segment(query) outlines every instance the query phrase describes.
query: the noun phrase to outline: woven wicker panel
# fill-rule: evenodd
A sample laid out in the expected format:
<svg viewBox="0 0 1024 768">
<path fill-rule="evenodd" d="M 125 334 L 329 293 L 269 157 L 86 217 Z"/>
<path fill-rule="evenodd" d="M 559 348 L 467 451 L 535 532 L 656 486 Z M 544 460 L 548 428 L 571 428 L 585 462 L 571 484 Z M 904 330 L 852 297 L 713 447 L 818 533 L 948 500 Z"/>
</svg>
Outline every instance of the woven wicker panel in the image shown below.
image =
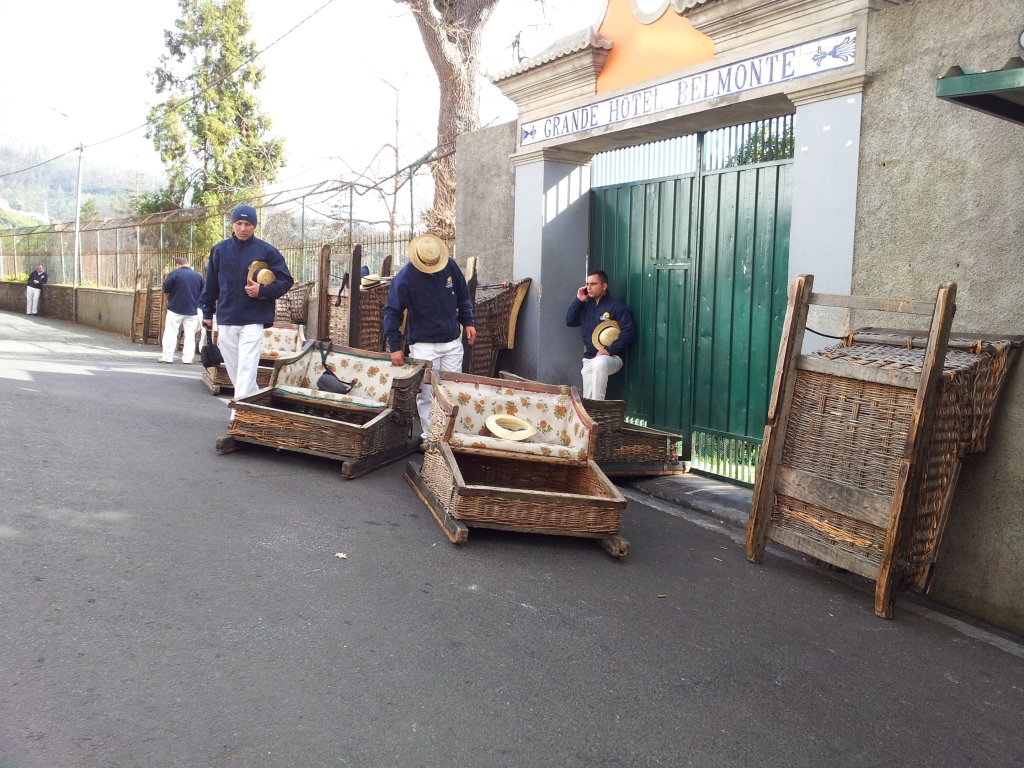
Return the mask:
<svg viewBox="0 0 1024 768">
<path fill-rule="evenodd" d="M 390 417 L 369 428 L 356 432 L 338 429 L 327 423 L 312 423 L 294 418 L 294 414 L 312 415 L 339 422 L 362 425 L 378 416 L 379 412 L 368 412 L 362 409 L 339 409 L 308 402 L 301 403 L 281 398 L 268 391 L 255 396 L 250 402 L 273 410 L 259 411 L 237 408 L 228 434 L 243 437 L 249 437 L 274 444 L 282 448 L 295 448 L 339 459 L 364 458 L 402 444 L 409 438 L 411 421 L 407 415 L 404 419 L 393 412 Z"/>
<path fill-rule="evenodd" d="M 224 387 L 234 387 L 233 383 L 228 375 L 225 365 L 221 364 L 215 370 L 210 377 L 214 384 Z M 257 369 L 257 386 L 260 388 L 266 388 L 269 384 L 273 371 L 273 367 L 259 366 Z"/>
<path fill-rule="evenodd" d="M 376 286 L 362 290 L 360 296 L 360 324 L 358 349 L 377 352 L 385 351 L 386 340 L 383 329 L 383 315 L 391 283 L 382 283 Z M 335 344 L 348 346 L 348 297 L 341 297 L 339 306 L 337 297 L 333 297 L 329 305 L 329 336 Z"/>
<path fill-rule="evenodd" d="M 275 323 L 286 323 L 305 324 L 307 321 L 308 301 L 314 282 L 297 283 L 283 296 L 276 300 L 275 313 Z"/>
<path fill-rule="evenodd" d="M 602 485 L 588 467 L 571 467 L 543 462 L 503 459 L 455 454 L 466 484 L 545 491 L 552 494 L 551 498 L 528 501 L 475 496 L 461 497 L 455 491 L 452 473 L 442 454 L 434 448 L 425 455 L 422 476 L 440 503 L 446 507 L 454 518 L 469 522 L 477 522 L 571 532 L 614 534 L 618 532 L 620 513 L 618 508 L 574 504 L 564 498 L 567 493 L 592 496 L 608 496 Z"/>
<path fill-rule="evenodd" d="M 855 487 L 891 496 L 894 492 L 915 397 L 911 390 L 835 377 L 815 372 L 797 371 L 792 407 L 783 453 L 782 465 Z"/>
<path fill-rule="evenodd" d="M 494 376 L 498 352 L 507 348 L 513 309 L 519 287 L 525 281 L 515 281 L 499 285 L 479 286 L 476 292 L 474 306 L 475 327 L 477 334 L 475 342 L 470 348 L 464 368 L 468 373 L 490 377 Z"/>
<path fill-rule="evenodd" d="M 885 530 L 805 502 L 786 496 L 778 495 L 771 513 L 771 526 L 794 532 L 819 542 L 867 559 L 877 566 L 881 564 L 881 557 L 884 546 Z"/>
</svg>

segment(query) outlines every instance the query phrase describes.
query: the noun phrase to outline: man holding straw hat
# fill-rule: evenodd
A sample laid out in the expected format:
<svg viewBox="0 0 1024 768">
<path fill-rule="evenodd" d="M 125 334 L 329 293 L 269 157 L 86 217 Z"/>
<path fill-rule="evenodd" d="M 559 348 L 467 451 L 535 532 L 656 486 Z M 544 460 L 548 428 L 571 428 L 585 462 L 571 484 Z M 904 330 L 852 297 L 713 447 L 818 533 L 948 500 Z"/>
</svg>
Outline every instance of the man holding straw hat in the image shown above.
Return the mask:
<svg viewBox="0 0 1024 768">
<path fill-rule="evenodd" d="M 442 240 L 433 234 L 416 236 L 409 244 L 409 261 L 393 279 L 384 313 L 384 330 L 387 337 L 393 366 L 405 364 L 400 330 L 404 313 L 408 309 L 407 332 L 410 355 L 415 358 L 431 362 L 434 370 L 462 371 L 463 353 L 460 325 L 465 328 L 466 340 L 472 346 L 476 337 L 472 300 L 464 275 L 456 263 L 449 258 L 448 248 Z M 417 407 L 421 423 L 421 438 L 425 441 L 429 430 L 432 388 L 424 382 L 417 398 Z"/>
<path fill-rule="evenodd" d="M 587 284 L 579 288 L 575 300 L 567 311 L 566 324 L 570 327 L 581 327 L 585 347 L 582 372 L 584 398 L 594 400 L 604 400 L 609 376 L 622 369 L 623 362 L 620 355 L 630 346 L 636 337 L 632 316 L 625 305 L 608 294 L 608 277 L 604 271 L 596 270 L 587 275 Z"/>
<path fill-rule="evenodd" d="M 207 269 L 205 287 L 199 301 L 206 327 L 212 330 L 212 319 L 216 312 L 218 327 L 218 345 L 234 389 L 235 398 L 241 398 L 258 390 L 256 380 L 264 329 L 274 324 L 276 299 L 284 295 L 295 283 L 283 257 L 276 247 L 254 236 L 257 219 L 256 209 L 247 205 L 238 205 L 232 211 L 232 236 L 212 247 Z"/>
</svg>

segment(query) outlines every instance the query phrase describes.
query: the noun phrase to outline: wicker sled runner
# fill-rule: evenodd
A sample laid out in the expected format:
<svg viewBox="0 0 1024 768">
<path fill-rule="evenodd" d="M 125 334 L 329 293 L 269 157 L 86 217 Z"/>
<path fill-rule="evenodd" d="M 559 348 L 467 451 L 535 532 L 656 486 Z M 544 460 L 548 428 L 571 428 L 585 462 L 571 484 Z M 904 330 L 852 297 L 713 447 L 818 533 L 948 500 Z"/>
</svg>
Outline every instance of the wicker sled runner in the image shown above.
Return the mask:
<svg viewBox="0 0 1024 768">
<path fill-rule="evenodd" d="M 610 555 L 624 557 L 630 544 L 618 535 L 620 514 L 627 502 L 592 459 L 597 436 L 594 423 L 582 408 L 578 394 L 573 388 L 513 382 L 452 372 L 433 372 L 433 401 L 427 447 L 421 471 L 410 461 L 405 476 L 452 543 L 466 542 L 469 527 L 595 538 Z M 524 442 L 496 438 L 484 427 L 487 417 L 496 413 L 519 417 L 537 429 L 537 434 Z"/>
<path fill-rule="evenodd" d="M 593 458 L 607 476 L 649 476 L 682 474 L 686 472 L 686 463 L 680 460 L 677 449 L 678 435 L 625 423 L 625 400 L 594 400 L 583 398 L 581 402 L 587 413 L 597 424 L 597 444 Z M 504 380 L 534 384 L 529 380 L 503 370 L 499 375 Z"/>
<path fill-rule="evenodd" d="M 935 303 L 812 293 L 813 276 L 803 275 L 792 283 L 747 531 L 747 555 L 752 562 L 761 562 L 768 539 L 876 581 L 875 613 L 890 619 L 897 589 L 901 584 L 926 592 L 964 455 L 982 451 L 998 396 L 1021 343 L 1021 337 L 954 336 L 950 334 L 956 296 L 956 284 L 940 286 Z M 801 352 L 809 305 L 931 316 L 931 328 L 926 332 L 867 329 L 849 334 L 843 343 L 805 356 Z"/>
<path fill-rule="evenodd" d="M 319 347 L 314 344 L 297 357 L 281 361 L 275 365 L 269 387 L 230 403 L 236 411 L 228 435 L 217 439 L 217 451 L 227 453 L 249 443 L 341 460 L 343 477 L 355 478 L 400 459 L 416 450 L 420 439 L 413 435 L 413 420 L 416 414 L 416 398 L 427 363 L 407 358 L 405 366 L 393 368 L 389 355 L 336 346 L 328 355 L 328 366 L 341 379 L 356 384 L 350 392 L 344 395 L 315 389 L 317 381 L 324 371 Z"/>
</svg>

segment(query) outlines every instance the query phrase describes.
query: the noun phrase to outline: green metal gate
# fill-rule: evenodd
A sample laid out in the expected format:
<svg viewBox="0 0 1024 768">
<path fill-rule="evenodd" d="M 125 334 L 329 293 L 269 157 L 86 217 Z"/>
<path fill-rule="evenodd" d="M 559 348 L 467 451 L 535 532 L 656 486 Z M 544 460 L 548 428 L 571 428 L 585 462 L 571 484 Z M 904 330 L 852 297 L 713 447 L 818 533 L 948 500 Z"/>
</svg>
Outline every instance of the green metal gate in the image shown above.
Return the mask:
<svg viewBox="0 0 1024 768">
<path fill-rule="evenodd" d="M 611 292 L 629 306 L 637 325 L 638 337 L 624 358 L 623 372 L 610 380 L 608 397 L 624 399 L 629 420 L 679 434 L 689 448 L 693 468 L 752 484 L 787 298 L 792 169 L 792 121 L 785 119 L 696 136 L 693 160 L 677 159 L 674 170 L 687 170 L 672 177 L 593 187 L 590 266 L 608 272 Z M 615 180 L 606 163 L 596 162 L 594 181 Z M 618 176 L 628 175 L 632 169 L 619 163 Z"/>
</svg>

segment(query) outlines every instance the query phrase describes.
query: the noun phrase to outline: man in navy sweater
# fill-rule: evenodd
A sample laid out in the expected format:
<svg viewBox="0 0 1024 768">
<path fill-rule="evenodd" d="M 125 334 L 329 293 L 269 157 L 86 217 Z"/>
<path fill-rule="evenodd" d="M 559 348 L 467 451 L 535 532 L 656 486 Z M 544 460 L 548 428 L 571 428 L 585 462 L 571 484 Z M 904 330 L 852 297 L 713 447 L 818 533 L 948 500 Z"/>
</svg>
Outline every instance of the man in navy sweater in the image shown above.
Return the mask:
<svg viewBox="0 0 1024 768">
<path fill-rule="evenodd" d="M 167 297 L 167 307 L 164 332 L 162 340 L 162 356 L 158 359 L 164 363 L 172 363 L 178 335 L 179 328 L 184 327 L 184 337 L 182 355 L 182 363 L 191 364 L 194 358 L 196 342 L 195 334 L 199 320 L 197 312 L 199 301 L 204 285 L 204 281 L 201 275 L 189 266 L 187 257 L 180 256 L 175 258 L 175 269 L 170 272 L 164 282 L 162 288 Z"/>
<path fill-rule="evenodd" d="M 604 271 L 597 270 L 588 274 L 586 285 L 578 289 L 577 297 L 567 311 L 566 324 L 570 327 L 581 327 L 585 349 L 582 369 L 584 398 L 595 400 L 604 400 L 609 376 L 622 369 L 623 362 L 620 356 L 632 343 L 635 338 L 635 329 L 631 315 L 626 305 L 608 295 L 608 277 Z M 618 337 L 608 343 L 600 343 L 600 348 L 595 346 L 594 331 L 603 323 L 610 324 L 610 320 L 619 325 Z"/>
<path fill-rule="evenodd" d="M 40 264 L 29 276 L 26 293 L 27 306 L 25 314 L 34 315 L 38 314 L 38 306 L 41 293 L 41 287 L 48 282 L 48 274 L 45 269 L 44 265 Z"/>
<path fill-rule="evenodd" d="M 211 251 L 206 277 L 206 283 L 200 301 L 206 328 L 211 329 L 215 312 L 218 324 L 218 344 L 237 399 L 257 391 L 256 377 L 262 343 L 263 329 L 274 324 L 276 300 L 289 290 L 294 282 L 283 256 L 274 246 L 254 236 L 258 213 L 250 205 L 238 205 L 232 212 L 232 237 L 215 245 Z"/>
<path fill-rule="evenodd" d="M 434 370 L 461 371 L 463 359 L 460 324 L 465 328 L 467 342 L 472 346 L 476 337 L 472 300 L 463 272 L 449 256 L 447 246 L 437 236 L 426 234 L 414 238 L 409 244 L 409 262 L 396 275 L 391 286 L 384 314 L 384 328 L 388 341 L 393 365 L 400 366 L 405 363 L 400 332 L 404 311 L 408 309 L 407 333 L 411 357 L 431 362 Z M 426 440 L 429 427 L 432 392 L 431 385 L 424 384 L 416 400 L 421 424 L 422 440 Z"/>
</svg>

